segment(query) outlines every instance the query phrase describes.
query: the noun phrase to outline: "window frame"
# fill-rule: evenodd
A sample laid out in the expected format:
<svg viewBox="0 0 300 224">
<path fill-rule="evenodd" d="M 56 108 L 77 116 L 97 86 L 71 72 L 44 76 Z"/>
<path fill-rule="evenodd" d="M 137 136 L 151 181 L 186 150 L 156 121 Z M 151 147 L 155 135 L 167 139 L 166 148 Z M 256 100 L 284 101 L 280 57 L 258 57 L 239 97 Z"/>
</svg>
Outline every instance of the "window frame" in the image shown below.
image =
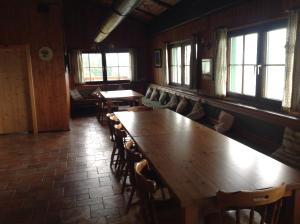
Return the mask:
<svg viewBox="0 0 300 224">
<path fill-rule="evenodd" d="M 252 105 L 261 105 L 268 106 L 273 108 L 280 109 L 282 100 L 271 99 L 263 97 L 264 85 L 263 80 L 265 76 L 266 72 L 266 52 L 267 48 L 266 41 L 267 32 L 277 29 L 283 28 L 287 28 L 287 19 L 281 19 L 281 20 L 274 22 L 269 23 L 256 26 L 249 27 L 242 29 L 228 32 L 227 45 L 227 59 L 228 57 L 227 64 L 227 73 L 226 94 L 227 98 L 231 99 L 234 101 L 242 101 L 248 103 Z M 257 45 L 256 78 L 256 89 L 255 96 L 252 96 L 238 93 L 230 92 L 230 65 L 231 38 L 242 35 L 244 36 L 252 33 L 257 33 L 258 35 Z"/>
<path fill-rule="evenodd" d="M 103 81 L 89 81 L 84 83 L 87 84 L 100 84 L 107 83 L 107 84 L 111 83 L 120 84 L 127 83 L 131 82 L 130 79 L 126 80 L 108 80 L 107 77 L 107 70 L 105 54 L 108 53 L 126 53 L 130 54 L 129 51 L 129 49 L 118 49 L 116 50 L 107 50 L 99 52 L 93 51 L 82 51 L 82 54 L 101 54 L 102 59 L 103 77 Z M 129 67 L 131 67 L 130 64 Z"/>
<path fill-rule="evenodd" d="M 190 70 L 190 74 L 189 81 L 190 79 L 189 85 L 186 85 L 185 82 L 185 65 L 186 67 L 185 58 L 185 47 L 189 45 L 191 46 L 191 55 L 192 53 L 192 46 L 193 48 L 192 42 L 189 38 L 188 40 L 186 40 L 175 42 L 168 44 L 167 48 L 168 52 L 168 67 L 169 75 L 168 73 L 169 79 L 169 85 L 176 86 L 176 87 L 189 88 L 191 85 L 191 74 L 192 72 L 191 70 L 192 62 L 190 58 L 190 65 L 189 63 Z M 172 64 L 171 66 L 172 58 L 172 48 L 176 48 L 174 47 L 180 47 L 181 49 L 181 63 L 180 67 L 181 73 L 181 83 L 176 83 L 172 82 L 172 68 L 171 70 Z"/>
</svg>

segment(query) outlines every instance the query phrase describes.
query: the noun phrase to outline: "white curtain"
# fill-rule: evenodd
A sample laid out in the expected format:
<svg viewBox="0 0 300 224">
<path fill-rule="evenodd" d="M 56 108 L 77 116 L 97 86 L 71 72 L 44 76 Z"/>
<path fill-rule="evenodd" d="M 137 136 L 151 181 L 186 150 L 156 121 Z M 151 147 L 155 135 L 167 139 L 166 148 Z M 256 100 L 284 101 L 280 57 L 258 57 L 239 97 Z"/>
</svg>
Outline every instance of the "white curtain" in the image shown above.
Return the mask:
<svg viewBox="0 0 300 224">
<path fill-rule="evenodd" d="M 129 48 L 129 52 L 130 58 L 129 56 L 130 62 L 130 72 L 129 70 L 130 78 L 129 76 L 130 81 L 138 81 L 137 68 L 137 55 L 136 50 L 131 48 L 130 50 Z"/>
<path fill-rule="evenodd" d="M 168 85 L 169 83 L 169 73 L 168 56 L 168 43 L 164 43 L 163 51 L 162 55 L 163 53 L 162 62 L 163 72 L 162 77 L 163 75 L 162 79 L 162 82 L 164 85 Z"/>
<path fill-rule="evenodd" d="M 224 29 L 218 29 L 216 34 L 217 42 L 217 51 L 215 67 L 215 94 L 218 96 L 222 96 L 220 97 L 226 96 L 226 91 L 227 71 L 227 29 L 222 28 Z"/>
<path fill-rule="evenodd" d="M 82 55 L 81 51 L 75 51 L 73 55 L 73 57 L 74 63 L 73 63 L 75 70 L 74 68 L 75 78 L 75 83 L 80 84 L 84 83 L 83 73 L 82 66 Z"/>
<path fill-rule="evenodd" d="M 293 85 L 292 91 L 292 95 L 291 110 L 293 111 L 300 112 L 300 62 L 299 64 L 300 58 L 300 24 L 298 21 L 298 26 L 296 43 L 295 52 L 295 58 L 294 58 L 296 63 L 294 65 Z M 298 10 L 298 16 L 300 12 Z M 300 16 L 297 17 L 300 18 Z"/>
<path fill-rule="evenodd" d="M 295 81 L 293 76 L 297 74 L 297 73 L 294 67 L 295 51 L 296 44 L 297 34 L 299 23 L 299 11 L 294 11 L 294 10 L 290 12 L 289 13 L 289 17 L 287 31 L 286 55 L 286 61 L 285 80 L 284 93 L 282 102 L 282 106 L 283 110 L 288 111 L 293 107 L 292 104 L 293 82 L 294 81 Z M 298 90 L 294 89 L 297 92 L 299 92 L 299 87 L 298 85 Z M 299 70 L 298 73 L 299 75 Z"/>
</svg>

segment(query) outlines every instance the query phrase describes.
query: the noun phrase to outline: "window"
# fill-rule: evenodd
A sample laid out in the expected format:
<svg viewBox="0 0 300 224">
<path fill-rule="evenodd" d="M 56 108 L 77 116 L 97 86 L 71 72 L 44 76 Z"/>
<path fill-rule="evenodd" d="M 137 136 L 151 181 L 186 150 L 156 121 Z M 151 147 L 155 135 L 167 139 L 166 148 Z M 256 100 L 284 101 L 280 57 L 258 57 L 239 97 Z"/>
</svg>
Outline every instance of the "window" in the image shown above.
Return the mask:
<svg viewBox="0 0 300 224">
<path fill-rule="evenodd" d="M 274 28 L 259 28 L 251 32 L 231 36 L 229 40 L 229 45 L 230 53 L 228 69 L 229 76 L 228 83 L 228 95 L 242 95 L 254 98 L 281 101 L 283 96 L 284 87 L 285 65 L 285 58 L 286 28 L 283 24 Z"/>
<path fill-rule="evenodd" d="M 105 54 L 106 60 L 107 76 L 107 80 L 111 81 L 118 80 L 129 80 L 130 78 L 130 60 L 129 53 L 107 53 Z"/>
<path fill-rule="evenodd" d="M 130 56 L 128 52 L 124 52 L 120 53 L 104 53 L 106 54 L 98 53 L 82 53 L 82 67 L 83 81 L 86 82 L 112 81 L 130 80 L 131 74 Z"/>
<path fill-rule="evenodd" d="M 102 59 L 102 55 L 98 53 L 94 53 L 90 54 L 82 54 L 82 64 L 83 80 L 84 82 L 103 81 L 103 74 Z"/>
<path fill-rule="evenodd" d="M 191 51 L 191 44 L 185 43 L 181 43 L 183 44 L 178 44 L 169 46 L 169 61 L 170 61 L 169 65 L 170 69 L 169 68 L 170 74 L 170 83 L 173 84 L 178 85 L 189 86 L 190 84 L 190 73 L 191 69 L 190 65 Z"/>
</svg>

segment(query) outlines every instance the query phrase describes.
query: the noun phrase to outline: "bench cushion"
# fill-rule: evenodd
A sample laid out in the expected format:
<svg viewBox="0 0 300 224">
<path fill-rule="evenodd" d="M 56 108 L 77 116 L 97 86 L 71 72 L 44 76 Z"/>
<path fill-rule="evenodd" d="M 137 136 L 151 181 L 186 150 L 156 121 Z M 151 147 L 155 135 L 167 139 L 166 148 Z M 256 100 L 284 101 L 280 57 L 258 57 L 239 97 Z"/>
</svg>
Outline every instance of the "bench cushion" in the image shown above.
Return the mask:
<svg viewBox="0 0 300 224">
<path fill-rule="evenodd" d="M 192 111 L 186 116 L 189 118 L 195 121 L 197 121 L 204 117 L 205 115 L 204 109 L 202 105 L 202 103 L 200 100 L 198 101 L 194 104 Z"/>
<path fill-rule="evenodd" d="M 74 90 L 70 90 L 70 94 L 73 100 L 77 101 L 78 100 L 83 100 L 83 96 L 79 93 L 78 89 L 72 89 Z"/>
<path fill-rule="evenodd" d="M 285 128 L 282 145 L 272 154 L 272 157 L 280 161 L 296 168 L 300 169 L 300 131 L 296 131 L 289 128 Z"/>
<path fill-rule="evenodd" d="M 180 114 L 185 114 L 188 108 L 188 104 L 189 104 L 188 100 L 184 97 L 182 98 L 181 99 L 178 105 L 177 104 L 176 112 Z"/>
</svg>

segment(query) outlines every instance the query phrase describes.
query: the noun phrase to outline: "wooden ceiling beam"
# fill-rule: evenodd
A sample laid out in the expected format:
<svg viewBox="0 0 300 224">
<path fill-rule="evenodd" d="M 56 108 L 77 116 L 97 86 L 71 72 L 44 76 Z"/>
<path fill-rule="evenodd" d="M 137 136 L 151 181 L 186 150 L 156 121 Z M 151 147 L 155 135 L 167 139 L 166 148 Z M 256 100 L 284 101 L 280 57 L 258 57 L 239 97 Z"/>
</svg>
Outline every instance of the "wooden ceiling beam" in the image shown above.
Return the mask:
<svg viewBox="0 0 300 224">
<path fill-rule="evenodd" d="M 173 5 L 170 4 L 166 2 L 159 0 L 151 0 L 151 1 L 156 3 L 164 7 L 169 8 L 173 6 Z"/>
<path fill-rule="evenodd" d="M 137 8 L 134 9 L 145 14 L 152 17 L 155 17 L 156 15 L 144 10 L 137 7 Z"/>
</svg>

